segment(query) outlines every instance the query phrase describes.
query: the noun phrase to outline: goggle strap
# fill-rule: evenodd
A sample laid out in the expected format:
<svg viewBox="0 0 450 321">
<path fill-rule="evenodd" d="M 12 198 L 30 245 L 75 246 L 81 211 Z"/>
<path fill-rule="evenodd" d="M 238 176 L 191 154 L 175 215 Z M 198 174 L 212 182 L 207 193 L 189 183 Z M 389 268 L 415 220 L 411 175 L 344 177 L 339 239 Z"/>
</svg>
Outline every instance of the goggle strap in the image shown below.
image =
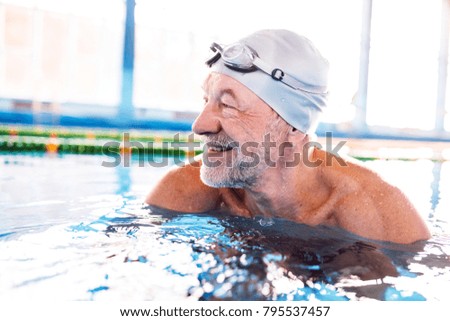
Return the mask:
<svg viewBox="0 0 450 321">
<path fill-rule="evenodd" d="M 253 62 L 256 67 L 270 76 L 275 80 L 280 81 L 292 88 L 296 90 L 300 90 L 308 93 L 317 94 L 326 94 L 326 88 L 322 87 L 314 86 L 314 88 L 310 89 L 312 87 L 299 81 L 283 71 L 282 69 L 277 68 L 273 69 L 265 63 L 260 58 L 255 56 Z"/>
<path fill-rule="evenodd" d="M 210 67 L 220 59 L 223 49 L 220 45 L 214 42 L 213 42 L 210 47 L 210 50 L 214 52 L 215 54 L 205 62 L 206 64 Z"/>
<path fill-rule="evenodd" d="M 311 86 L 299 81 L 288 74 L 283 73 L 285 74 L 284 75 L 280 81 L 284 82 L 287 85 L 293 88 L 294 89 L 300 90 L 308 93 L 317 94 L 323 94 L 327 93 L 327 88 L 322 86 Z"/>
<path fill-rule="evenodd" d="M 209 66 L 207 67 L 212 67 L 213 64 L 217 62 L 220 58 L 221 57 L 221 53 L 220 52 L 216 52 L 213 56 L 206 61 L 205 64 Z"/>
</svg>

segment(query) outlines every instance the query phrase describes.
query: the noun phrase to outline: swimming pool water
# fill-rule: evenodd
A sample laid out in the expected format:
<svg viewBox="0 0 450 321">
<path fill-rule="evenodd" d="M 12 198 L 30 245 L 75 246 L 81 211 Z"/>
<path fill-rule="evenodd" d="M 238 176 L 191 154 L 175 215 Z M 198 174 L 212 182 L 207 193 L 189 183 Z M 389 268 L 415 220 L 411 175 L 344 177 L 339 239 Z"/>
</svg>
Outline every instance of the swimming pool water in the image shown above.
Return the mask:
<svg viewBox="0 0 450 321">
<path fill-rule="evenodd" d="M 426 161 L 371 161 L 366 164 L 380 172 L 383 177 L 402 188 L 423 214 L 433 234 L 433 238 L 422 244 L 407 246 L 374 243 L 327 227 L 314 228 L 282 220 L 248 219 L 215 213 L 204 214 L 156 212 L 144 207 L 142 202 L 150 188 L 168 168 L 140 167 L 136 161 L 129 167 L 106 168 L 101 166 L 104 156 L 29 154 L 2 154 L 0 160 L 0 299 L 35 300 L 242 300 L 420 300 L 441 301 L 447 297 L 450 278 L 450 231 L 449 227 L 450 201 L 450 163 Z"/>
</svg>

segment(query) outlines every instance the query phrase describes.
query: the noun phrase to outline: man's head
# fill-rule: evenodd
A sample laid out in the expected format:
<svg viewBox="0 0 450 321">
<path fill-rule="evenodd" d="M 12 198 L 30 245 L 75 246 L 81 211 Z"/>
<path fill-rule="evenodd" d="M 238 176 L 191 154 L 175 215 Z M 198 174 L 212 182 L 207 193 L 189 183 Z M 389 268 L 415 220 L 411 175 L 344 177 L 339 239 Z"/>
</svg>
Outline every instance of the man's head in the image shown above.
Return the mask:
<svg viewBox="0 0 450 321">
<path fill-rule="evenodd" d="M 201 170 L 202 180 L 208 185 L 216 187 L 243 187 L 253 184 L 270 165 L 280 157 L 276 152 L 282 143 L 288 141 L 292 131 L 302 134 L 314 131 L 319 113 L 325 106 L 328 64 L 307 39 L 285 30 L 268 30 L 257 32 L 243 39 L 234 45 L 222 47 L 215 44 L 216 55 L 208 61 L 212 71 L 204 83 L 205 99 L 204 109 L 193 125 L 194 132 L 204 136 L 208 147 Z M 263 143 L 268 135 L 275 149 L 268 149 Z"/>
<path fill-rule="evenodd" d="M 261 30 L 250 35 L 231 45 L 221 46 L 214 44 L 211 49 L 216 53 L 207 63 L 211 66 L 211 71 L 227 75 L 235 79 L 252 91 L 273 109 L 288 123 L 293 127 L 305 133 L 314 132 L 318 121 L 319 114 L 326 106 L 329 64 L 307 38 L 286 30 Z"/>
</svg>

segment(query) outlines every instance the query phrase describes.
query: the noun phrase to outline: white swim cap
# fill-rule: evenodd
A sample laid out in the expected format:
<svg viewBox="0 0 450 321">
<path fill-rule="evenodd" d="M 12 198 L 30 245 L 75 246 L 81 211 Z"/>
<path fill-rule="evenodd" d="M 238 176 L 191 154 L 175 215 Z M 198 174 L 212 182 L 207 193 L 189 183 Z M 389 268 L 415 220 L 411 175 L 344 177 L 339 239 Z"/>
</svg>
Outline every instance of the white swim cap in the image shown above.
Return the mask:
<svg viewBox="0 0 450 321">
<path fill-rule="evenodd" d="M 208 63 L 212 71 L 228 75 L 243 84 L 269 105 L 273 109 L 288 123 L 297 129 L 305 133 L 314 132 L 317 126 L 319 113 L 326 107 L 328 91 L 328 77 L 329 65 L 327 61 L 307 38 L 286 30 L 262 30 L 242 39 L 232 46 L 227 57 L 227 47 L 224 47 L 223 51 L 216 55 L 216 59 L 210 59 Z M 248 47 L 257 57 L 254 61 L 255 68 L 248 70 L 241 70 L 226 58 L 235 59 L 236 56 L 230 57 L 228 56 L 241 54 L 241 47 Z M 236 58 L 238 67 L 242 59 Z M 221 47 L 217 45 L 220 49 L 216 51 L 222 51 Z"/>
</svg>

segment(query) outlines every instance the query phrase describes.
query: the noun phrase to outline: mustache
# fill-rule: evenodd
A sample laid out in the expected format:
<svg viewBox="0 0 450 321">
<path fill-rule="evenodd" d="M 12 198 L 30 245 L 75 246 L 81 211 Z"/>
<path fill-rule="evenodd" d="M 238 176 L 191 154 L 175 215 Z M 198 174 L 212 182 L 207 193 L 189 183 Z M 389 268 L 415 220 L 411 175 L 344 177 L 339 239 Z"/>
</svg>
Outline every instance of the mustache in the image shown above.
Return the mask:
<svg viewBox="0 0 450 321">
<path fill-rule="evenodd" d="M 240 146 L 239 145 L 239 143 L 234 140 L 227 135 L 223 134 L 212 134 L 208 135 L 203 138 L 203 142 L 206 146 L 211 147 L 216 147 L 225 149 L 229 149 Z"/>
</svg>

